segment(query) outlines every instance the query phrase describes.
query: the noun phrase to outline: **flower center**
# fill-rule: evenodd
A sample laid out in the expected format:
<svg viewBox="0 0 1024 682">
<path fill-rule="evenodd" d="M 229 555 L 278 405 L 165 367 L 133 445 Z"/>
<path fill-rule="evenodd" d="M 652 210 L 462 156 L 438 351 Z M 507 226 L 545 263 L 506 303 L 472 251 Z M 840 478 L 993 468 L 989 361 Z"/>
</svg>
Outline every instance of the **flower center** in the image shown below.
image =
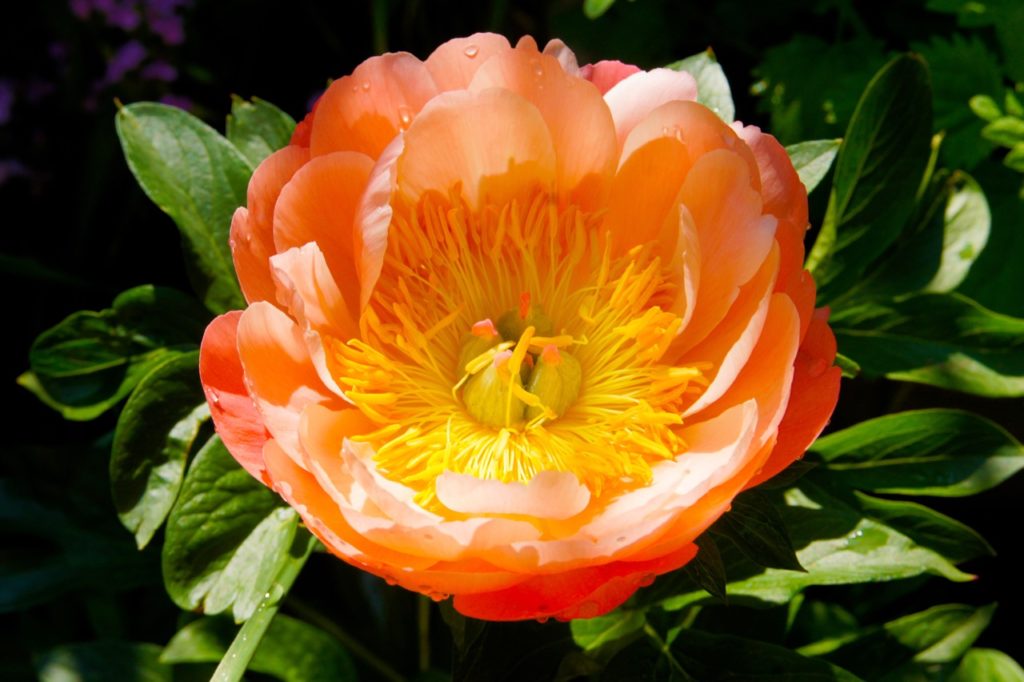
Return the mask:
<svg viewBox="0 0 1024 682">
<path fill-rule="evenodd" d="M 541 191 L 523 201 L 471 210 L 454 189 L 450 196 L 430 192 L 413 206 L 395 206 L 382 273 L 360 320 L 361 338 L 333 344 L 331 367 L 343 392 L 379 428 L 355 438 L 373 444 L 379 470 L 418 491 L 421 504 L 435 505 L 433 482 L 445 470 L 506 482 L 526 482 L 545 470 L 570 471 L 596 495 L 648 482 L 652 462 L 680 454 L 686 447 L 679 434 L 682 407 L 706 386 L 700 367 L 677 367 L 665 359 L 682 319 L 668 310 L 677 293 L 661 260 L 649 244 L 616 255 L 610 237 L 599 232 L 600 215 L 561 205 Z"/>
</svg>

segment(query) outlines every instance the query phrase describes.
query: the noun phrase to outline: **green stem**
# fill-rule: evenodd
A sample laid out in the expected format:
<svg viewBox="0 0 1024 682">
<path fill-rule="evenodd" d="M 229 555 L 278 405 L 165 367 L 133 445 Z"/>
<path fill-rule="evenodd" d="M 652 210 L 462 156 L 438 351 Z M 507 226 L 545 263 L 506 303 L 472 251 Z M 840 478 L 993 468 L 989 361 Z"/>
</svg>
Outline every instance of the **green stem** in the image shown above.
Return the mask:
<svg viewBox="0 0 1024 682">
<path fill-rule="evenodd" d="M 257 607 L 254 613 L 242 626 L 211 678 L 211 682 L 236 682 L 241 679 L 280 606 L 282 600 L 298 576 L 316 542 L 312 535 L 300 530 L 301 535 L 297 536 L 292 545 L 290 556 L 286 559 L 271 588 Z"/>
<path fill-rule="evenodd" d="M 420 594 L 417 598 L 418 613 L 419 657 L 418 661 L 420 672 L 426 672 L 430 667 L 430 612 L 431 602 L 429 598 Z"/>
<path fill-rule="evenodd" d="M 292 596 L 288 598 L 287 607 L 302 619 L 328 633 L 340 642 L 352 655 L 361 660 L 385 679 L 391 682 L 407 682 L 405 677 L 330 619 L 326 617 L 311 606 L 296 597 Z"/>
</svg>

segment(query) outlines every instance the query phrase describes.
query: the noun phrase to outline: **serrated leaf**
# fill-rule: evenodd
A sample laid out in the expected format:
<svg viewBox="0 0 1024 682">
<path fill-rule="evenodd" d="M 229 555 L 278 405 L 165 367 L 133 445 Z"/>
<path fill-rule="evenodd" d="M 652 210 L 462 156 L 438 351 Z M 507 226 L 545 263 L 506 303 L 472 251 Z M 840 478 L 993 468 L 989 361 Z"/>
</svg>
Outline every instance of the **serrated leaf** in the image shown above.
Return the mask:
<svg viewBox="0 0 1024 682">
<path fill-rule="evenodd" d="M 1013 116 L 1003 116 L 987 124 L 982 130 L 982 137 L 994 143 L 1006 147 L 1011 147 L 1024 142 L 1024 120 Z"/>
<path fill-rule="evenodd" d="M 808 194 L 814 190 L 827 174 L 842 143 L 842 139 L 828 139 L 803 142 L 787 146 L 785 149 L 796 171 Z"/>
<path fill-rule="evenodd" d="M 785 145 L 811 139 L 836 138 L 841 136 L 857 104 L 857 98 L 877 70 L 885 64 L 884 43 L 866 36 L 844 41 L 829 41 L 798 33 L 792 37 L 765 51 L 763 60 L 754 71 L 760 80 L 751 90 L 760 96 L 759 109 L 771 114 L 770 132 Z"/>
<path fill-rule="evenodd" d="M 286 558 L 297 528 L 297 514 L 237 464 L 215 435 L 197 454 L 188 470 L 178 498 L 168 518 L 162 560 L 165 587 L 174 602 L 184 610 L 201 610 L 213 616 L 230 608 L 237 622 L 249 617 L 271 585 Z"/>
<path fill-rule="evenodd" d="M 35 660 L 34 665 L 40 682 L 109 682 L 113 680 L 122 680 L 136 682 L 169 682 L 173 679 L 172 668 L 159 662 L 160 648 L 153 644 L 123 642 L 119 641 L 102 641 L 58 646 L 45 652 Z"/>
<path fill-rule="evenodd" d="M 811 472 L 785 493 L 786 505 L 780 511 L 804 572 L 761 568 L 748 561 L 737 551 L 720 545 L 730 578 L 726 588 L 730 603 L 756 605 L 784 604 L 808 587 L 820 585 L 840 585 L 897 580 L 927 574 L 938 575 L 954 581 L 964 581 L 972 579 L 940 554 L 915 542 L 895 529 L 867 516 L 864 512 L 834 496 L 823 487 L 816 472 Z M 656 603 L 670 611 L 706 601 L 709 597 L 681 572 L 662 578 L 638 594 L 636 604 Z"/>
<path fill-rule="evenodd" d="M 150 102 L 143 102 L 121 107 L 116 117 L 116 128 L 129 167 L 148 197 L 176 223 L 189 248 L 194 264 L 200 296 L 207 307 L 216 314 L 245 306 L 235 275 L 229 244 L 230 221 L 236 208 L 245 205 L 248 181 L 253 169 L 249 161 L 226 139 L 203 122 L 179 108 Z"/>
<path fill-rule="evenodd" d="M 183 479 L 187 456 L 194 446 L 201 427 L 210 417 L 198 377 L 198 351 L 173 357 L 155 368 L 141 380 L 119 416 L 111 453 L 110 474 L 112 495 L 122 524 L 133 533 L 139 548 L 145 547 L 167 516 L 177 497 Z"/>
<path fill-rule="evenodd" d="M 1024 446 L 1000 426 L 978 415 L 952 409 L 932 409 L 893 414 L 866 421 L 818 439 L 810 449 L 824 460 L 830 474 L 847 486 L 873 492 L 920 495 L 961 496 L 976 494 L 997 485 L 1024 468 Z"/>
<path fill-rule="evenodd" d="M 712 110 L 723 120 L 727 123 L 732 123 L 735 118 L 735 109 L 729 83 L 721 66 L 717 61 L 713 51 L 709 49 L 668 65 L 670 69 L 687 72 L 695 79 L 697 86 L 697 101 Z"/>
<path fill-rule="evenodd" d="M 32 390 L 34 384 L 44 401 L 58 409 L 66 419 L 86 420 L 95 418 L 126 397 L 144 376 L 174 355 L 196 349 L 209 316 L 192 299 L 176 291 L 147 285 L 134 288 L 119 295 L 110 308 L 100 311 L 78 311 L 43 333 L 35 340 L 29 353 L 31 374 L 22 378 L 22 385 Z"/>
<path fill-rule="evenodd" d="M 249 670 L 275 677 L 286 682 L 343 682 L 357 679 L 356 671 L 348 653 L 334 638 L 312 625 L 279 613 L 271 623 L 249 665 Z M 226 617 L 208 617 L 194 621 L 178 631 L 162 652 L 159 659 L 164 663 L 174 664 L 187 663 L 216 663 L 223 657 L 239 629 Z"/>
<path fill-rule="evenodd" d="M 979 648 L 972 648 L 965 655 L 952 675 L 948 678 L 948 682 L 976 682 L 982 680 L 986 682 L 1024 682 L 1024 671 L 1019 664 L 1006 654 L 998 650 Z"/>
<path fill-rule="evenodd" d="M 930 608 L 925 611 L 909 615 L 873 628 L 868 628 L 856 634 L 821 641 L 799 648 L 800 652 L 806 655 L 820 656 L 868 679 L 891 682 L 908 679 L 921 679 L 927 671 L 936 672 L 945 664 L 956 664 L 990 622 L 996 605 L 978 608 L 952 604 Z"/>
<path fill-rule="evenodd" d="M 782 517 L 768 496 L 758 490 L 750 490 L 734 499 L 731 510 L 722 515 L 710 530 L 713 534 L 728 538 L 748 559 L 763 567 L 800 571 L 804 570 L 797 558 Z"/>
<path fill-rule="evenodd" d="M 998 59 L 978 36 L 963 36 L 955 34 L 948 38 L 933 35 L 927 43 L 912 43 L 911 49 L 925 57 L 932 75 L 936 131 L 946 131 L 942 154 L 949 168 L 972 168 L 992 152 L 992 146 L 978 139 L 984 123 L 972 111 L 969 105 L 972 96 L 979 95 L 995 97 L 1002 93 L 1002 70 Z"/>
<path fill-rule="evenodd" d="M 914 208 L 916 191 L 930 156 L 931 124 L 931 94 L 927 69 L 917 56 L 901 56 L 892 61 L 874 77 L 859 101 L 838 153 L 828 207 L 823 224 L 806 262 L 818 285 L 818 302 L 826 303 L 855 284 L 867 268 L 899 235 Z"/>
<path fill-rule="evenodd" d="M 1024 395 L 1024 320 L 995 313 L 956 293 L 940 294 L 922 293 L 893 299 L 867 302 L 838 310 L 830 319 L 840 350 L 860 364 L 865 375 L 927 384 L 988 397 L 1011 397 Z"/>
<path fill-rule="evenodd" d="M 227 119 L 226 134 L 228 139 L 245 157 L 254 168 L 272 153 L 288 144 L 296 124 L 293 118 L 273 104 L 258 98 L 247 101 L 237 96 L 232 96 L 232 112 Z"/>
<path fill-rule="evenodd" d="M 668 646 L 660 638 L 640 641 L 624 650 L 611 661 L 600 680 L 673 680 L 711 682 L 743 680 L 749 682 L 858 682 L 860 678 L 825 661 L 802 656 L 784 647 L 735 636 L 716 634 L 690 629 L 683 629 Z"/>
</svg>

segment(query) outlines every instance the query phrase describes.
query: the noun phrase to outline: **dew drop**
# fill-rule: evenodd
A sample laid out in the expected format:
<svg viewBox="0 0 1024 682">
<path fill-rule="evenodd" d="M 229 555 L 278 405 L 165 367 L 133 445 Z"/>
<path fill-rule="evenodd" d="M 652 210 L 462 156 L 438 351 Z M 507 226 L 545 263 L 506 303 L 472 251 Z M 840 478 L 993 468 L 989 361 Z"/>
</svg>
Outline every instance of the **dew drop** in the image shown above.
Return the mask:
<svg viewBox="0 0 1024 682">
<path fill-rule="evenodd" d="M 361 85 L 361 89 L 365 92 L 369 91 L 371 86 L 369 81 L 364 81 Z"/>
<path fill-rule="evenodd" d="M 813 360 L 808 368 L 808 374 L 813 378 L 821 376 L 828 368 L 828 362 L 820 358 Z"/>
<path fill-rule="evenodd" d="M 548 622 L 550 618 L 547 616 L 541 616 L 536 619 L 538 623 L 539 623 L 543 624 Z"/>
<path fill-rule="evenodd" d="M 464 49 L 464 53 L 467 58 L 474 59 L 479 53 L 479 48 L 476 44 L 471 44 Z"/>
<path fill-rule="evenodd" d="M 620 543 L 625 542 L 626 538 L 625 536 L 620 536 L 616 538 L 616 542 Z"/>
<path fill-rule="evenodd" d="M 539 60 L 533 59 L 530 63 L 535 77 L 539 78 L 544 75 L 544 70 L 542 65 Z"/>
<path fill-rule="evenodd" d="M 220 405 L 220 398 L 219 393 L 211 389 L 209 392 L 209 396 L 211 401 L 214 405 Z"/>
<path fill-rule="evenodd" d="M 408 107 L 403 106 L 398 108 L 399 124 L 400 128 L 403 130 L 407 129 L 411 123 L 412 119 L 412 114 Z"/>
</svg>

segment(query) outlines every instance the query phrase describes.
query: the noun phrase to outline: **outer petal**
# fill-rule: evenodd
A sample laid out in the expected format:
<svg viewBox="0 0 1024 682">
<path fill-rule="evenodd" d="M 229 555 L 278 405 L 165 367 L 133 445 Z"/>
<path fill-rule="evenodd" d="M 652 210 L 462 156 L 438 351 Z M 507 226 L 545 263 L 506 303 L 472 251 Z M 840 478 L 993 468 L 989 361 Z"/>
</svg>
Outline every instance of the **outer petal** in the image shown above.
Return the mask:
<svg viewBox="0 0 1024 682">
<path fill-rule="evenodd" d="M 696 553 L 696 548 L 691 545 L 676 553 L 641 562 L 621 561 L 549 575 L 537 576 L 515 586 L 501 591 L 473 595 L 455 594 L 454 607 L 464 615 L 488 620 L 505 621 L 540 618 L 555 616 L 565 619 L 575 617 L 592 617 L 600 615 L 619 605 L 642 584 L 649 583 L 657 575 L 678 568 L 689 561 Z"/>
<path fill-rule="evenodd" d="M 649 113 L 662 104 L 675 100 L 697 101 L 697 89 L 695 80 L 687 73 L 660 68 L 649 71 L 635 73 L 620 81 L 605 93 L 605 99 L 612 113 L 620 146 L 625 140 L 630 131 Z"/>
<path fill-rule="evenodd" d="M 771 478 L 801 457 L 819 435 L 829 420 L 837 402 L 841 375 L 840 368 L 831 366 L 836 356 L 836 344 L 834 336 L 827 323 L 827 309 L 818 310 L 812 319 L 805 339 L 797 355 L 792 390 L 785 414 L 779 428 L 778 441 L 764 467 L 747 486 L 754 486 Z"/>
<path fill-rule="evenodd" d="M 245 372 L 246 383 L 266 427 L 286 452 L 301 466 L 305 467 L 299 446 L 298 431 L 300 414 L 306 405 L 323 402 L 334 403 L 339 401 L 325 389 L 314 367 L 301 331 L 291 319 L 277 308 L 266 302 L 259 302 L 252 305 L 240 315 L 237 334 L 238 354 Z"/>
<path fill-rule="evenodd" d="M 493 55 L 512 50 L 511 46 L 504 36 L 492 33 L 477 33 L 465 38 L 455 38 L 439 46 L 427 59 L 425 64 L 439 91 L 459 90 L 467 88 L 477 69 Z"/>
<path fill-rule="evenodd" d="M 282 188 L 309 159 L 308 150 L 295 146 L 288 146 L 271 154 L 256 169 L 249 183 L 247 195 L 248 209 L 238 209 L 233 217 L 230 236 L 233 259 L 242 290 L 250 303 L 260 300 L 274 300 L 274 286 L 269 269 L 269 258 L 276 252 L 273 236 L 273 214 Z"/>
<path fill-rule="evenodd" d="M 318 244 L 353 316 L 357 316 L 356 304 L 359 300 L 358 278 L 354 252 L 355 238 L 353 227 L 357 207 L 364 191 L 373 163 L 367 156 L 351 152 L 340 152 L 314 158 L 302 168 L 282 190 L 274 215 L 274 239 L 277 250 L 282 251 L 314 242 Z"/>
<path fill-rule="evenodd" d="M 415 57 L 407 53 L 391 53 L 365 60 L 351 75 L 334 81 L 319 101 L 317 115 L 314 119 L 310 142 L 311 153 L 315 156 L 340 151 L 356 151 L 376 158 L 398 133 L 407 127 L 423 107 L 438 91 L 427 67 Z"/>
<path fill-rule="evenodd" d="M 461 183 L 464 196 L 474 209 L 486 201 L 499 205 L 521 196 L 532 188 L 554 186 L 555 157 L 550 134 L 540 112 L 524 98 L 507 90 L 490 89 L 479 92 L 455 91 L 436 96 L 413 123 L 405 135 L 405 148 L 397 163 L 398 189 L 404 199 L 413 205 L 425 191 L 436 190 L 446 194 L 457 183 Z"/>
<path fill-rule="evenodd" d="M 602 95 L 606 93 L 614 86 L 626 78 L 642 70 L 637 66 L 611 60 L 605 60 L 581 67 L 579 76 L 590 81 L 598 88 Z"/>
<path fill-rule="evenodd" d="M 473 476 L 446 471 L 439 476 L 436 482 L 437 496 L 443 504 L 454 511 L 469 514 L 500 514 L 560 520 L 570 518 L 583 511 L 591 500 L 590 491 L 579 482 L 573 474 L 566 472 L 543 471 L 528 483 L 504 483 L 492 480 L 482 480 Z"/>
<path fill-rule="evenodd" d="M 269 435 L 258 410 L 246 389 L 243 370 L 237 347 L 237 329 L 242 312 L 232 311 L 214 319 L 207 328 L 201 344 L 199 368 L 200 377 L 216 430 L 227 448 L 243 468 L 256 478 L 267 483 L 262 452 Z"/>
</svg>

